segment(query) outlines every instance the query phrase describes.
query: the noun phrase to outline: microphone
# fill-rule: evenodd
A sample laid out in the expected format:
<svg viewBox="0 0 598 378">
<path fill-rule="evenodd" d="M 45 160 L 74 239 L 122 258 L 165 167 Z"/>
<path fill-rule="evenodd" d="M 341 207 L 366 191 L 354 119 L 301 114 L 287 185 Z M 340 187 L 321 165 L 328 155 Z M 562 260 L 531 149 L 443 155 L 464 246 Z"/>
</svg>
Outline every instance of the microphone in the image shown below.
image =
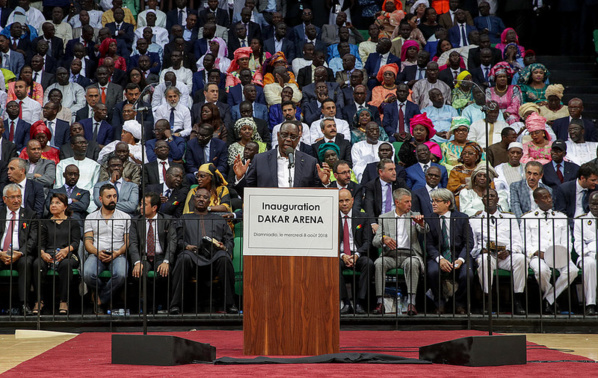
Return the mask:
<svg viewBox="0 0 598 378">
<path fill-rule="evenodd" d="M 134 103 L 134 107 L 135 111 L 145 111 L 149 110 L 149 107 L 145 106 L 141 107 L 138 107 L 137 105 L 140 100 L 149 90 L 158 85 L 158 83 L 152 83 L 148 85 L 143 89 L 138 98 Z"/>
<path fill-rule="evenodd" d="M 289 168 L 290 168 L 294 167 L 295 163 L 295 158 L 294 154 L 295 150 L 291 147 L 286 147 L 285 149 L 285 153 L 287 154 L 289 162 Z"/>
</svg>

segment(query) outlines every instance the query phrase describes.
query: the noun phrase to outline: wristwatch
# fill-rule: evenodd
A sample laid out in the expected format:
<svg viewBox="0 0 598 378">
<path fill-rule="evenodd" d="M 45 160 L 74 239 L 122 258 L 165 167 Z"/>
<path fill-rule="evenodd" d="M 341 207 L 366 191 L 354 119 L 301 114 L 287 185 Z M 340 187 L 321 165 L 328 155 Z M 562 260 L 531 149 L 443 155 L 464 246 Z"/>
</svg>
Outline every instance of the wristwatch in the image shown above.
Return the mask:
<svg viewBox="0 0 598 378">
<path fill-rule="evenodd" d="M 207 208 L 208 213 L 209 212 L 211 212 L 211 208 L 209 205 Z"/>
</svg>

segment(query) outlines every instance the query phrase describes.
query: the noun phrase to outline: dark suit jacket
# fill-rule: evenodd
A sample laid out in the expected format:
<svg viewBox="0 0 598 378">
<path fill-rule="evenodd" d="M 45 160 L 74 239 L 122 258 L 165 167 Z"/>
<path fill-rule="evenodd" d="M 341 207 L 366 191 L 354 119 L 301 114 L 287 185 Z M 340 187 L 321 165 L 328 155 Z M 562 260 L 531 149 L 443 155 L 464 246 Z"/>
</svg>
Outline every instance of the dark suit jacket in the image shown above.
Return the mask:
<svg viewBox="0 0 598 378">
<path fill-rule="evenodd" d="M 79 74 L 74 82 L 74 83 L 78 84 L 82 87 L 85 88 L 93 83 L 92 80 L 87 77 L 83 76 Z"/>
<path fill-rule="evenodd" d="M 384 118 L 383 122 L 383 126 L 389 138 L 389 141 L 393 142 L 395 141 L 394 134 L 398 129 L 399 119 L 399 115 L 398 102 L 384 106 L 383 112 Z M 412 102 L 407 100 L 404 111 L 404 119 L 405 127 L 409 130 L 411 118 L 416 115 L 420 114 L 419 106 Z"/>
<path fill-rule="evenodd" d="M 245 187 L 278 187 L 278 183 L 277 174 L 278 170 L 277 163 L 277 150 L 273 149 L 266 152 L 256 155 L 245 176 L 238 184 L 235 188 L 241 190 Z M 321 187 L 322 184 L 317 172 L 317 160 L 312 156 L 298 150 L 295 154 L 295 166 L 293 187 Z"/>
<path fill-rule="evenodd" d="M 454 88 L 454 76 L 452 71 L 453 70 L 448 67 L 447 68 L 439 72 L 438 79 L 444 82 L 452 89 Z M 464 71 L 464 69 L 460 67 L 459 69 L 459 73 L 463 71 Z"/>
<path fill-rule="evenodd" d="M 340 155 L 338 156 L 339 160 L 343 160 L 348 162 L 352 168 L 351 149 L 351 144 L 349 140 L 344 139 L 344 135 L 338 132 L 334 139 L 334 143 L 339 147 L 340 151 Z M 319 148 L 324 143 L 324 139 L 323 139 L 311 145 L 314 152 L 314 157 L 318 158 L 318 154 Z"/>
<path fill-rule="evenodd" d="M 89 191 L 79 188 L 76 185 L 72 190 L 70 198 L 77 200 L 77 202 L 73 202 L 67 207 L 73 212 L 73 216 L 83 221 L 87 215 L 87 210 L 89 206 L 90 202 L 90 195 Z M 46 198 L 44 209 L 45 209 L 45 215 L 49 214 L 49 209 L 52 195 L 55 193 L 60 193 L 67 194 L 65 186 L 62 187 L 54 189 L 50 189 Z"/>
<path fill-rule="evenodd" d="M 39 183 L 32 180 L 28 179 L 26 183 L 25 194 L 25 198 L 23 198 L 22 206 L 27 209 L 35 211 L 33 217 L 40 218 L 43 216 L 44 204 L 45 198 L 44 193 L 44 189 L 43 185 Z M 2 200 L 0 206 L 3 210 L 7 208 L 5 204 Z M 4 217 L 0 217 L 0 219 L 7 219 Z M 4 228 L 4 222 L 0 222 L 1 223 Z"/>
<path fill-rule="evenodd" d="M 366 62 L 364 67 L 370 79 L 376 80 L 376 76 L 380 68 L 381 59 L 381 55 L 376 52 L 370 54 Z M 387 64 L 396 63 L 400 69 L 401 63 L 401 59 L 391 53 L 390 53 L 387 60 Z"/>
<path fill-rule="evenodd" d="M 193 139 L 188 142 L 185 155 L 186 165 L 186 171 L 189 173 L 195 173 L 201 165 L 208 162 L 205 161 L 204 151 L 204 147 L 200 146 L 197 139 Z M 210 157 L 211 161 L 221 173 L 226 173 L 228 165 L 227 158 L 228 160 L 228 148 L 227 143 L 219 139 L 212 138 L 210 142 Z"/>
<path fill-rule="evenodd" d="M 72 60 L 74 56 L 74 51 L 73 53 L 74 46 L 76 43 L 80 43 L 80 39 L 79 38 L 75 38 L 68 41 L 65 48 L 65 52 L 63 57 L 63 61 L 68 61 Z M 87 43 L 86 51 L 86 55 L 90 57 L 94 55 L 95 51 L 94 46 L 95 46 L 95 42 L 93 40 Z"/>
<path fill-rule="evenodd" d="M 51 50 L 48 50 L 47 54 L 54 58 L 57 62 L 63 59 L 64 51 L 64 43 L 61 38 L 54 36 L 51 40 Z M 32 51 L 37 51 L 37 45 L 39 41 L 45 38 L 41 36 L 36 38 L 32 42 Z M 45 69 L 49 72 L 51 70 Z"/>
<path fill-rule="evenodd" d="M 472 76 L 472 80 L 477 84 L 484 87 L 484 88 L 488 88 L 490 85 L 489 81 L 486 81 L 483 70 L 482 70 L 481 66 L 468 70 L 470 72 Z"/>
<path fill-rule="evenodd" d="M 149 71 L 159 75 L 161 70 L 162 66 L 159 54 L 154 52 L 146 52 L 146 54 L 150 59 L 150 67 Z M 139 67 L 138 62 L 141 55 L 139 54 L 131 55 L 129 62 L 129 68 Z M 154 67 L 154 62 L 158 64 Z"/>
<path fill-rule="evenodd" d="M 9 62 L 9 70 L 13 72 L 18 77 L 20 76 L 20 72 L 23 67 L 25 64 L 25 60 L 24 56 L 20 52 L 14 51 L 10 51 Z"/>
<path fill-rule="evenodd" d="M 144 164 L 143 169 L 144 176 L 146 181 L 145 182 L 146 186 L 158 184 L 161 185 L 159 178 L 159 169 L 161 169 L 158 164 L 157 159 L 148 163 Z M 179 167 L 184 171 L 184 167 L 182 165 L 172 162 L 172 159 L 168 159 L 170 166 L 175 165 Z M 160 191 L 161 193 L 161 188 Z"/>
<path fill-rule="evenodd" d="M 112 126 L 107 122 L 102 120 L 97 136 L 97 140 L 93 139 L 93 127 L 94 119 L 90 118 L 79 121 L 83 126 L 85 138 L 89 141 L 93 140 L 97 142 L 100 145 L 106 145 L 114 140 L 114 130 Z"/>
<path fill-rule="evenodd" d="M 338 83 L 334 81 L 330 82 L 326 82 L 328 89 L 328 97 L 334 100 L 337 108 L 337 113 L 340 117 L 340 111 L 345 104 L 344 95 Z M 314 100 L 318 100 L 315 91 L 315 83 L 306 85 L 302 89 L 302 107 L 308 102 Z"/>
<path fill-rule="evenodd" d="M 242 84 L 238 84 L 229 88 L 228 92 L 227 103 L 231 108 L 236 105 L 240 105 L 242 101 Z M 256 85 L 255 88 L 256 88 L 257 96 L 255 102 L 265 105 L 267 105 L 262 87 Z"/>
<path fill-rule="evenodd" d="M 295 56 L 299 58 L 303 58 L 303 48 L 306 42 L 304 38 L 300 41 L 295 43 L 296 49 Z M 327 45 L 318 38 L 317 37 L 315 42 L 316 42 L 314 46 L 315 51 L 320 51 L 326 53 L 327 53 Z"/>
<path fill-rule="evenodd" d="M 234 51 L 242 46 L 235 33 L 236 24 L 233 24 L 230 28 L 228 32 L 228 43 L 227 41 L 228 49 L 228 58 L 232 60 L 234 57 Z M 249 46 L 251 39 L 256 38 L 261 39 L 261 30 L 258 24 L 254 22 L 250 21 L 249 24 L 249 32 L 247 36 L 247 43 Z"/>
<path fill-rule="evenodd" d="M 142 101 L 139 101 L 138 106 L 141 107 L 147 107 L 150 109 L 142 115 L 141 111 L 137 112 L 136 120 L 141 123 L 143 117 L 143 124 L 144 140 L 154 139 L 154 131 L 153 133 L 154 123 L 153 113 L 151 110 L 151 105 Z M 122 112 L 124 106 L 127 100 L 125 100 L 116 104 L 114 110 L 111 124 L 114 130 L 114 138 L 120 140 L 121 137 L 122 127 L 124 123 Z"/>
<path fill-rule="evenodd" d="M 357 107 L 353 99 L 349 100 L 345 97 L 345 103 L 346 105 L 342 107 L 341 112 L 341 118 L 347 121 L 349 125 L 353 125 L 353 119 L 357 111 Z M 366 106 L 374 116 L 374 121 L 380 125 L 381 123 L 380 119 L 380 115 L 377 107 L 367 104 L 366 100 Z M 346 93 L 345 91 L 342 92 Z"/>
<path fill-rule="evenodd" d="M 226 127 L 232 127 L 232 114 L 231 109 L 229 105 L 219 100 L 216 104 L 220 112 L 221 117 Z M 205 98 L 204 100 L 196 103 L 192 106 L 191 113 L 192 123 L 199 123 L 201 119 L 201 108 L 205 102 Z M 220 92 L 223 93 L 225 97 L 227 93 Z M 203 91 L 197 93 L 200 93 L 203 95 Z"/>
<path fill-rule="evenodd" d="M 367 213 L 377 219 L 383 212 L 382 207 L 382 192 L 380 183 L 380 179 L 379 177 L 369 182 L 364 185 L 364 208 Z M 392 189 L 393 191 L 399 188 L 407 188 L 405 181 L 397 176 L 397 180 L 392 183 Z"/>
<path fill-rule="evenodd" d="M 170 216 L 159 212 L 156 221 L 153 226 L 162 250 L 162 254 L 155 255 L 154 268 L 163 262 L 163 260 L 168 260 L 169 264 L 173 264 L 177 249 L 178 238 L 177 227 L 177 221 Z M 130 241 L 129 250 L 130 263 L 134 264 L 142 259 L 140 251 L 146 243 L 146 237 L 144 231 L 144 223 L 146 219 L 142 214 L 132 219 L 129 234 Z"/>
<path fill-rule="evenodd" d="M 452 21 L 450 13 L 450 11 L 447 11 L 447 12 L 438 16 L 438 22 L 440 26 L 448 30 L 452 27 L 456 25 L 456 21 Z M 466 24 L 469 25 L 473 26 L 474 25 L 472 16 L 471 15 L 469 11 L 463 10 L 466 14 Z"/>
<path fill-rule="evenodd" d="M 406 83 L 412 80 L 416 80 L 418 71 L 418 66 L 416 65 L 406 66 L 398 75 L 396 79 L 400 82 Z M 425 77 L 425 69 L 424 71 L 424 79 Z"/>
<path fill-rule="evenodd" d="M 305 37 L 303 24 L 300 24 L 292 28 L 292 32 L 290 37 L 294 40 L 296 44 L 301 44 L 302 47 L 305 41 Z M 314 25 L 316 29 L 317 34 L 316 35 L 316 40 L 320 40 L 321 30 L 319 27 Z M 325 51 L 326 47 L 325 48 L 323 51 Z M 323 45 L 326 46 L 326 44 Z"/>
<path fill-rule="evenodd" d="M 193 46 L 193 50 L 194 54 L 198 59 L 207 53 L 209 50 L 208 40 L 205 38 L 201 38 L 194 41 Z"/>
<path fill-rule="evenodd" d="M 132 50 L 132 45 L 134 38 L 134 28 L 132 24 L 123 21 L 121 25 L 121 30 L 125 32 L 123 35 L 119 35 L 116 31 L 116 23 L 114 22 L 107 23 L 105 26 L 109 29 L 113 39 L 119 40 L 123 40 L 129 49 Z"/>
<path fill-rule="evenodd" d="M 415 190 L 421 188 L 425 188 L 426 184 L 425 176 L 422 168 L 419 163 L 416 163 L 406 169 L 407 179 L 407 185 L 411 190 Z M 431 162 L 430 166 L 438 167 L 441 171 L 441 179 L 438 188 L 446 188 L 448 180 L 448 175 L 445 167 L 439 164 Z"/>
<path fill-rule="evenodd" d="M 473 68 L 480 67 L 481 63 L 480 56 L 480 48 L 476 47 L 469 50 L 468 63 L 467 68 L 468 66 L 470 73 Z M 492 51 L 492 55 L 493 57 L 491 65 L 493 66 L 502 60 L 502 52 L 498 49 L 493 47 L 489 47 Z"/>
<path fill-rule="evenodd" d="M 216 24 L 229 28 L 230 26 L 230 18 L 227 11 L 223 10 L 224 9 L 217 8 L 216 13 Z M 203 27 L 207 20 L 207 14 L 211 12 L 210 8 L 205 8 L 199 12 L 198 27 Z"/>
<path fill-rule="evenodd" d="M 552 162 L 544 164 L 542 181 L 545 185 L 550 186 L 554 193 L 558 186 L 562 185 L 558 177 L 555 169 Z M 564 182 L 572 181 L 576 179 L 579 168 L 579 165 L 569 162 L 563 161 L 564 175 Z"/>
<path fill-rule="evenodd" d="M 575 213 L 576 203 L 576 180 L 571 180 L 573 181 L 568 181 L 558 186 L 554 194 L 554 209 L 563 213 L 566 214 L 569 219 L 569 223 L 572 228 L 573 226 L 573 221 Z M 588 195 L 585 202 L 584 200 L 582 204 L 584 209 L 587 209 L 589 201 L 589 195 L 597 189 L 592 190 L 588 190 Z"/>
<path fill-rule="evenodd" d="M 49 85 L 51 85 L 55 80 L 55 76 L 52 74 L 48 72 L 44 71 L 42 71 L 41 79 L 38 74 L 37 82 L 42 85 L 42 87 L 45 91 Z"/>
<path fill-rule="evenodd" d="M 310 84 L 314 83 L 312 76 L 312 69 L 311 64 L 310 66 L 304 67 L 299 70 L 297 77 L 297 83 L 300 89 Z M 328 74 L 327 82 L 335 82 L 335 77 L 334 73 L 330 68 L 326 67 Z"/>
<path fill-rule="evenodd" d="M 378 162 L 373 162 L 367 164 L 363 174 L 361 182 L 362 186 L 374 180 L 379 177 L 378 172 L 377 166 Z M 396 167 L 397 180 L 402 179 L 406 184 L 407 177 L 405 168 L 402 166 L 397 164 Z"/>
<path fill-rule="evenodd" d="M 16 157 L 18 156 L 17 151 L 17 147 L 15 143 L 11 142 L 3 136 L 1 143 L 2 147 L 2 151 L 1 160 L 6 162 L 8 163 L 11 158 Z"/>
<path fill-rule="evenodd" d="M 53 147 L 59 148 L 70 140 L 70 127 L 68 122 L 56 118 L 52 121 L 55 123 L 54 128 L 54 135 L 55 143 L 54 141 L 55 146 Z"/>
<path fill-rule="evenodd" d="M 423 188 L 416 189 L 412 191 L 412 211 L 419 212 L 427 218 L 433 214 L 433 209 L 431 203 L 431 199 L 427 190 L 424 186 Z"/>
<path fill-rule="evenodd" d="M 28 208 L 20 208 L 19 211 L 18 233 L 19 243 L 19 251 L 26 255 L 37 257 L 37 249 L 38 223 L 35 219 L 40 217 L 36 216 L 35 212 Z M 6 223 L 4 220 L 7 219 L 8 210 L 2 201 L 2 207 L 0 210 L 0 219 L 3 220 L 0 224 L 0 238 L 2 238 L 6 230 Z"/>
<path fill-rule="evenodd" d="M 89 80 L 89 84 L 85 86 L 81 85 L 85 88 L 89 85 L 93 84 L 95 77 L 95 72 L 97 68 L 97 62 L 89 58 L 84 58 L 85 62 L 85 77 Z M 67 59 L 66 56 L 60 66 L 68 69 L 70 75 L 70 69 L 73 57 Z M 47 68 L 45 72 L 48 72 Z"/>
<path fill-rule="evenodd" d="M 7 22 L 10 15 L 10 14 L 15 10 L 9 7 L 2 7 L 2 12 L 0 18 L 0 27 L 4 28 L 5 27 L 7 26 Z"/>
<path fill-rule="evenodd" d="M 287 61 L 291 62 L 295 58 L 296 54 L 296 46 L 291 40 L 287 38 L 283 38 L 282 45 L 282 51 L 285 55 Z M 276 53 L 275 42 L 274 38 L 269 38 L 264 41 L 264 50 L 272 54 Z"/>
<path fill-rule="evenodd" d="M 360 208 L 354 205 L 352 211 L 352 215 L 350 232 L 353 237 L 355 251 L 363 256 L 367 256 L 373 239 L 372 229 L 370 226 L 371 216 L 360 211 Z M 339 246 L 343 245 L 344 235 L 343 229 L 344 225 L 344 219 L 342 215 L 339 220 Z"/>
<path fill-rule="evenodd" d="M 449 243 L 450 249 L 452 253 L 453 262 L 459 258 L 463 258 L 467 263 L 467 256 L 473 247 L 473 236 L 469 222 L 469 218 L 466 214 L 455 211 L 451 211 Z M 441 255 L 440 247 L 442 243 L 442 232 L 439 215 L 434 213 L 426 220 L 431 230 L 426 235 L 427 256 L 429 260 L 434 260 Z"/>
<path fill-rule="evenodd" d="M 17 44 L 17 48 L 13 50 L 21 50 L 27 52 L 28 52 L 32 51 L 31 42 L 31 40 L 26 36 L 22 35 L 18 40 Z M 10 39 L 10 48 L 13 49 L 13 47 L 12 36 L 8 39 Z"/>
<path fill-rule="evenodd" d="M 13 141 L 16 147 L 16 150 L 19 151 L 25 147 L 30 138 L 30 129 L 31 125 L 21 119 L 15 124 L 14 138 Z M 4 126 L 5 130 L 2 136 L 3 137 L 2 141 L 3 145 L 3 153 L 2 160 L 6 160 L 4 151 L 4 140 L 8 141 L 10 130 L 10 118 L 7 117 L 4 121 Z"/>
<path fill-rule="evenodd" d="M 107 86 L 106 101 L 106 105 L 108 109 L 108 116 L 107 120 L 109 124 L 111 122 L 115 105 L 123 100 L 123 87 L 113 82 L 109 82 Z M 100 89 L 99 84 L 95 83 L 90 86 Z M 101 96 L 101 89 L 100 94 Z"/>
<path fill-rule="evenodd" d="M 553 130 L 558 139 L 565 140 L 565 141 L 569 139 L 568 129 L 570 122 L 569 117 L 565 117 L 554 120 L 552 126 Z M 595 126 L 591 119 L 583 117 L 582 118 L 584 126 L 584 137 L 586 141 L 598 142 L 598 134 Z"/>
<path fill-rule="evenodd" d="M 100 149 L 98 144 L 93 140 L 88 141 L 88 146 L 86 152 L 86 157 L 95 161 L 97 161 L 99 155 Z M 60 148 L 60 154 L 59 156 L 60 160 L 66 159 L 74 156 L 74 153 L 70 144 L 71 143 L 64 143 Z"/>
<path fill-rule="evenodd" d="M 448 38 L 454 48 L 458 47 L 462 47 L 464 46 L 460 46 L 461 32 L 459 25 L 455 25 L 448 30 Z M 469 33 L 473 31 L 478 30 L 473 26 L 471 26 L 466 24 L 466 35 L 468 39 L 469 37 Z M 471 41 L 467 41 L 470 42 L 471 45 Z"/>
<path fill-rule="evenodd" d="M 188 194 L 189 188 L 184 186 L 173 190 L 168 198 L 167 202 L 163 203 L 160 208 L 160 212 L 171 216 L 177 219 L 181 217 L 185 204 L 186 198 Z M 154 192 L 162 195 L 162 184 L 155 184 L 153 185 L 148 185 L 146 188 L 146 192 Z"/>
<path fill-rule="evenodd" d="M 167 30 L 171 30 L 172 26 L 178 24 L 178 7 L 177 9 L 175 5 L 174 9 L 169 10 L 166 14 L 167 21 L 166 24 L 166 28 Z M 186 7 L 187 16 L 189 14 L 194 14 L 198 15 L 197 10 Z"/>
</svg>

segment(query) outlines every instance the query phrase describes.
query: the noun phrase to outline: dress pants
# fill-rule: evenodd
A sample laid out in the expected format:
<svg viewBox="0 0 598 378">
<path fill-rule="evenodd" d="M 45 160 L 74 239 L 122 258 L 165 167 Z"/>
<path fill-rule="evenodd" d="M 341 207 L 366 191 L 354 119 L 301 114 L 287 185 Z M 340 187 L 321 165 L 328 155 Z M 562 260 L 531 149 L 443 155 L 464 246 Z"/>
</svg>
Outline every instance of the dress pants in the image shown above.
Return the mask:
<svg viewBox="0 0 598 378">
<path fill-rule="evenodd" d="M 472 278 L 472 273 L 469 269 L 467 262 L 463 263 L 458 270 L 449 273 L 445 273 L 440 270 L 439 263 L 432 259 L 428 259 L 427 266 L 427 272 L 429 285 L 434 295 L 437 306 L 440 305 L 444 305 L 444 299 L 442 298 L 441 291 L 439 293 L 441 278 L 445 275 L 452 278 L 454 274 L 455 279 L 458 284 L 458 289 L 454 294 L 454 298 L 457 304 L 460 305 L 465 306 L 467 302 L 467 280 Z"/>
<path fill-rule="evenodd" d="M 387 271 L 396 268 L 402 268 L 404 272 L 407 289 L 407 294 L 416 294 L 417 290 L 420 272 L 422 268 L 420 259 L 412 255 L 410 251 L 406 250 L 396 250 L 391 251 L 384 251 L 382 255 L 374 261 L 375 271 L 376 296 L 379 297 L 383 296 L 384 292 L 385 276 Z"/>
<path fill-rule="evenodd" d="M 340 274 L 339 273 L 340 285 L 340 299 L 343 300 L 348 298 L 348 293 L 346 287 L 346 279 L 353 279 L 358 277 L 356 276 L 345 278 L 342 274 L 344 270 L 354 270 L 360 273 L 356 283 L 357 285 L 357 289 L 353 288 L 356 295 L 354 297 L 360 300 L 365 300 L 366 298 L 369 285 L 374 274 L 374 264 L 370 258 L 366 256 L 360 256 L 357 260 L 355 267 L 348 268 L 342 260 L 339 260 Z"/>
<path fill-rule="evenodd" d="M 19 300 L 24 303 L 27 297 L 27 293 L 31 285 L 32 268 L 33 256 L 27 256 L 23 256 L 13 263 L 12 268 L 18 272 L 18 286 Z M 0 263 L 0 270 L 9 270 L 12 266 Z"/>
<path fill-rule="evenodd" d="M 596 305 L 597 276 L 596 253 L 589 253 L 582 259 L 578 259 L 577 266 L 583 270 L 584 287 L 585 305 Z"/>
<path fill-rule="evenodd" d="M 525 286 L 526 273 L 525 260 L 525 255 L 518 253 L 512 253 L 510 256 L 503 260 L 498 260 L 497 257 L 491 256 L 490 260 L 491 268 L 491 272 L 497 269 L 497 259 L 498 261 L 498 268 L 505 270 L 512 271 L 514 293 L 523 293 Z M 476 259 L 478 270 L 478 277 L 485 294 L 489 294 L 488 275 L 489 277 L 487 264 L 488 264 L 487 254 L 480 254 Z M 494 275 L 490 273 L 490 287 L 492 284 Z"/>
<path fill-rule="evenodd" d="M 560 274 L 554 286 L 551 283 L 551 270 L 544 260 L 534 256 L 529 261 L 530 268 L 534 271 L 535 277 L 539 284 L 542 292 L 544 293 L 543 298 L 547 300 L 549 304 L 553 304 L 556 298 L 575 280 L 578 275 L 579 270 L 572 261 L 569 260 L 569 264 L 562 268 L 558 269 Z"/>
</svg>

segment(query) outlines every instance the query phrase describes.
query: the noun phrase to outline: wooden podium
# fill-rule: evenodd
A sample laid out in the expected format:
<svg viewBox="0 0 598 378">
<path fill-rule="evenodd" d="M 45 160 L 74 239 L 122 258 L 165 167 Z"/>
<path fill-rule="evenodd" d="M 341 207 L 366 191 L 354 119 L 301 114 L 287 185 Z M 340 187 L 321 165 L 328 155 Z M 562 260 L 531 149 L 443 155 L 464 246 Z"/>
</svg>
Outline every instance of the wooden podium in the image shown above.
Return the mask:
<svg viewBox="0 0 598 378">
<path fill-rule="evenodd" d="M 315 355 L 338 353 L 340 320 L 339 297 L 338 228 L 338 190 L 304 189 L 271 189 L 259 188 L 255 193 L 245 188 L 244 251 L 254 251 L 244 255 L 244 318 L 243 322 L 244 336 L 244 355 Z M 290 216 L 289 223 L 264 223 L 264 203 L 302 203 L 307 197 L 311 203 L 320 201 L 320 210 L 322 223 L 296 224 L 292 221 L 306 212 L 317 217 L 318 211 L 307 210 L 298 212 L 284 211 L 280 213 Z M 266 214 L 277 214 L 278 212 L 267 209 Z M 321 247 L 330 247 L 325 251 Z"/>
</svg>

